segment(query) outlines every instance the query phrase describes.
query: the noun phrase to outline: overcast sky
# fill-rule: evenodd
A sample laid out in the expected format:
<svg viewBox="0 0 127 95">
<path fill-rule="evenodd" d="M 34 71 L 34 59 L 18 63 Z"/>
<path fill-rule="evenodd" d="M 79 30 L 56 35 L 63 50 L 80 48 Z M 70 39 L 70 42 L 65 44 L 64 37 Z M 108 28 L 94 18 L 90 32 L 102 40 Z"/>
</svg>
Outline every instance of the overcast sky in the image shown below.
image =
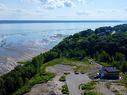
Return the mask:
<svg viewBox="0 0 127 95">
<path fill-rule="evenodd" d="M 17 19 L 15 20 L 22 19 L 26 19 L 39 20 L 37 19 L 46 20 L 85 20 L 127 20 L 127 0 L 0 0 L 0 18 L 1 20 L 8 19 Z"/>
</svg>

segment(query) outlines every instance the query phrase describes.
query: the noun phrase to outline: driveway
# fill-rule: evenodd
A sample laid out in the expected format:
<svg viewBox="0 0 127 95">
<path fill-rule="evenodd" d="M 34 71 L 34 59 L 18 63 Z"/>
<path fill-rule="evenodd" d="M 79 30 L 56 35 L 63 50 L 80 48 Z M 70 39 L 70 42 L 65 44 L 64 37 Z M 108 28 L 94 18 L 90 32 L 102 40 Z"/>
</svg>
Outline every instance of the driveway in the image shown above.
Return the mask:
<svg viewBox="0 0 127 95">
<path fill-rule="evenodd" d="M 68 75 L 67 74 L 66 80 L 68 87 L 69 91 L 69 95 L 82 95 L 80 93 L 79 86 L 80 84 L 90 82 L 91 81 L 87 75 L 85 74 L 76 74 L 72 73 Z"/>
</svg>

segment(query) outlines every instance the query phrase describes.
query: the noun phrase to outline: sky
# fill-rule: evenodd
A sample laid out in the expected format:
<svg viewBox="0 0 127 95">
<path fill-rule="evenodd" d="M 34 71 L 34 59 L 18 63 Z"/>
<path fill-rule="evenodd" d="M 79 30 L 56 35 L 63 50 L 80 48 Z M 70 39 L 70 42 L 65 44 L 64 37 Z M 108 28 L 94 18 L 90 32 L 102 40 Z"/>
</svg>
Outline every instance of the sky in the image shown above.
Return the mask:
<svg viewBox="0 0 127 95">
<path fill-rule="evenodd" d="M 0 20 L 127 20 L 127 0 L 0 0 Z"/>
</svg>

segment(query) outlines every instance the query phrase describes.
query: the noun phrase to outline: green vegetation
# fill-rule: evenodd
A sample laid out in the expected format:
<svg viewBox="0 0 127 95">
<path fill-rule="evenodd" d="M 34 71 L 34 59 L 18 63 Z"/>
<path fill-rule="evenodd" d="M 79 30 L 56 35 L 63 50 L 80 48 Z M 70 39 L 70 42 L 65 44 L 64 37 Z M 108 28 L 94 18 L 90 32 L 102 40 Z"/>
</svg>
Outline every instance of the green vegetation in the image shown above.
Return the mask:
<svg viewBox="0 0 127 95">
<path fill-rule="evenodd" d="M 122 74 L 122 80 L 121 78 L 120 83 L 124 84 L 124 85 L 127 89 L 127 75 L 126 74 Z"/>
<path fill-rule="evenodd" d="M 92 91 L 88 92 L 84 92 L 84 95 L 100 95 L 96 92 Z"/>
<path fill-rule="evenodd" d="M 80 86 L 81 90 L 85 91 L 84 92 L 84 94 L 82 95 L 99 95 L 95 90 L 96 83 L 94 82 L 90 82 L 86 84 L 81 84 Z"/>
<path fill-rule="evenodd" d="M 59 59 L 55 59 L 44 64 L 41 65 L 43 66 L 41 66 L 39 71 L 33 78 L 28 81 L 27 82 L 24 86 L 21 86 L 23 87 L 19 89 L 12 95 L 22 95 L 22 94 L 27 92 L 30 91 L 31 87 L 36 84 L 43 83 L 44 83 L 52 79 L 55 75 L 54 74 L 49 72 L 49 71 L 46 70 L 46 68 L 57 64 L 61 64 L 59 63 L 63 61 L 61 60 L 64 60 L 64 58 L 57 58 Z"/>
<path fill-rule="evenodd" d="M 32 86 L 39 83 L 44 83 L 50 80 L 54 77 L 54 74 L 50 73 L 46 73 L 43 75 L 37 75 L 28 81 L 24 86 L 19 89 L 14 93 L 11 95 L 21 95 L 27 92 L 29 92 Z"/>
<path fill-rule="evenodd" d="M 62 94 L 64 94 L 69 95 L 69 91 L 67 85 L 63 85 L 61 90 Z"/>
<path fill-rule="evenodd" d="M 71 65 L 72 66 L 74 71 L 78 73 L 84 73 L 89 71 L 97 65 L 94 64 L 90 64 L 87 58 L 84 59 L 80 61 L 75 59 L 69 59 L 71 58 L 67 59 L 69 58 L 63 58 L 62 64 L 67 65 Z"/>
<path fill-rule="evenodd" d="M 80 86 L 82 90 L 91 90 L 95 88 L 95 84 L 97 83 L 94 82 L 90 82 L 86 84 L 81 84 Z"/>
<path fill-rule="evenodd" d="M 0 95 L 21 95 L 29 91 L 30 91 L 31 87 L 37 83 L 41 83 L 46 82 L 54 77 L 54 74 L 50 73 L 45 71 L 45 69 L 47 65 L 44 64 L 44 63 L 49 61 L 58 57 L 57 53 L 52 52 L 48 51 L 50 52 L 47 52 L 43 54 L 41 54 L 33 58 L 32 61 L 22 62 L 23 65 L 20 65 L 18 66 L 13 70 L 7 74 L 2 76 L 1 78 L 0 76 Z M 47 57 L 49 56 L 50 58 Z M 49 63 L 48 65 L 50 65 Z"/>
<path fill-rule="evenodd" d="M 70 74 L 70 72 L 65 72 L 64 75 L 66 75 Z"/>
<path fill-rule="evenodd" d="M 27 81 L 22 87 L 12 94 L 13 95 L 21 95 L 29 91 L 30 91 L 31 87 L 36 84 L 43 83 L 47 82 L 47 81 L 52 79 L 55 75 L 46 69 L 48 67 L 53 66 L 57 64 L 61 64 L 70 65 L 77 67 L 77 64 L 79 66 L 79 64 L 82 65 L 82 66 L 85 65 L 85 66 L 88 65 L 92 65 L 85 62 L 87 61 L 84 61 L 80 62 L 82 61 L 77 61 L 73 59 L 61 58 L 55 58 L 55 59 L 44 64 L 41 64 L 39 69 L 37 73 L 36 73 L 34 77 L 33 77 L 29 80 L 27 80 Z M 69 73 L 65 73 L 64 76 L 65 76 Z M 80 63 L 78 64 L 76 63 Z"/>
<path fill-rule="evenodd" d="M 46 66 L 54 64 L 56 64 L 55 60 L 53 64 L 50 63 L 48 62 L 57 58 L 63 58 L 61 57 L 68 58 L 75 60 L 83 60 L 86 58 L 92 58 L 101 63 L 103 63 L 102 62 L 116 67 L 122 71 L 123 73 L 127 72 L 127 24 L 123 24 L 125 25 L 120 25 L 113 27 L 103 27 L 99 28 L 94 31 L 90 29 L 77 33 L 66 38 L 52 49 L 49 51 L 43 54 L 41 54 L 35 57 L 30 61 L 24 62 L 20 62 L 21 65 L 18 66 L 13 70 L 7 74 L 0 77 L 0 95 L 21 95 L 26 92 L 29 91 L 32 86 L 37 83 L 47 82 L 49 80 L 55 75 L 51 73 L 45 71 Z M 79 61 L 74 62 L 73 63 L 71 59 L 72 66 Z M 67 59 L 66 61 L 66 58 L 62 64 L 66 64 Z M 113 31 L 115 31 L 115 34 L 112 34 Z M 68 65 L 69 63 L 69 62 L 67 63 Z"/>
<path fill-rule="evenodd" d="M 103 27 L 96 29 L 95 30 L 95 31 L 89 29 L 85 31 L 81 31 L 80 33 L 77 33 L 72 36 L 70 36 L 66 38 L 51 50 L 55 51 L 53 52 L 57 52 L 61 55 L 60 56 L 68 57 L 66 58 L 71 58 L 75 59 L 82 60 L 86 57 L 89 57 L 94 59 L 97 61 L 109 64 L 110 66 L 114 66 L 121 70 L 122 72 L 126 72 L 127 70 L 127 24 L 123 24 L 125 25 L 120 25 L 113 27 Z M 115 31 L 115 34 L 112 34 L 113 31 Z"/>
<path fill-rule="evenodd" d="M 84 74 L 85 73 L 89 71 L 97 65 L 94 64 L 78 64 L 80 65 L 76 65 L 74 68 L 74 71 L 77 72 Z"/>
<path fill-rule="evenodd" d="M 60 77 L 59 81 L 64 82 L 66 81 L 66 76 L 64 75 Z"/>
</svg>

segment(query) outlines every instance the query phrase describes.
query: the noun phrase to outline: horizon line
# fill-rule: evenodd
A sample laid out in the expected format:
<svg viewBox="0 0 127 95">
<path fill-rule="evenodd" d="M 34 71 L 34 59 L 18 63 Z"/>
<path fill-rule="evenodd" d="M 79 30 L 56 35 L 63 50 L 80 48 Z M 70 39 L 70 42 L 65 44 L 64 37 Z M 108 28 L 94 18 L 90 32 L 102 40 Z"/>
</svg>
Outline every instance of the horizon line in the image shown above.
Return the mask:
<svg viewBox="0 0 127 95">
<path fill-rule="evenodd" d="M 6 23 L 4 24 L 9 23 L 63 23 L 66 22 L 64 23 L 68 22 L 66 23 L 80 22 L 127 22 L 127 20 L 0 20 L 0 24 L 2 24 Z"/>
</svg>

